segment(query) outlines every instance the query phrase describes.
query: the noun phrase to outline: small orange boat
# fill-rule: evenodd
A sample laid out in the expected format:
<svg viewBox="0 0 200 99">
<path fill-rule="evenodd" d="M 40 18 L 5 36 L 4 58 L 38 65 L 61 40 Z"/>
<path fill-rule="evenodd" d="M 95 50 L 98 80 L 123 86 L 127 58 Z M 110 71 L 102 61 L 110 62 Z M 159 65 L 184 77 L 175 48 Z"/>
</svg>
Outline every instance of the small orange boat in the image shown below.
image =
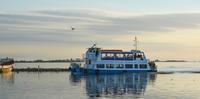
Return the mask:
<svg viewBox="0 0 200 99">
<path fill-rule="evenodd" d="M 14 64 L 14 59 L 8 58 L 4 58 L 6 59 L 1 59 L 0 62 L 0 72 L 5 73 L 13 72 L 12 71 L 12 64 Z"/>
<path fill-rule="evenodd" d="M 3 73 L 7 73 L 12 72 L 12 66 L 10 65 L 6 65 L 8 66 L 2 66 L 1 69 L 2 74 Z"/>
</svg>

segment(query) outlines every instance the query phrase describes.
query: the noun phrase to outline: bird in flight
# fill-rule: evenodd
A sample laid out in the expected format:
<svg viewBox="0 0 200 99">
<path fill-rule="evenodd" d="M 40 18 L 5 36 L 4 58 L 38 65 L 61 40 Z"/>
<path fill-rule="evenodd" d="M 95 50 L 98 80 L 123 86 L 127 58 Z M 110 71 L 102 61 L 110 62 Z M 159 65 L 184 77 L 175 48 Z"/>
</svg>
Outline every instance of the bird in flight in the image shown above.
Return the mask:
<svg viewBox="0 0 200 99">
<path fill-rule="evenodd" d="M 75 28 L 71 26 L 71 30 L 75 30 Z"/>
</svg>

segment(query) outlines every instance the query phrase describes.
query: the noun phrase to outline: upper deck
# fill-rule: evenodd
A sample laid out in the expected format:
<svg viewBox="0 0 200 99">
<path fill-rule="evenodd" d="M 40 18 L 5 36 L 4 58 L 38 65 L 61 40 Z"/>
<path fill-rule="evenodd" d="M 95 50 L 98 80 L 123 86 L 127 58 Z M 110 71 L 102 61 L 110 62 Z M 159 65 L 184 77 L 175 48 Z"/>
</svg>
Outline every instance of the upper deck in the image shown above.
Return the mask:
<svg viewBox="0 0 200 99">
<path fill-rule="evenodd" d="M 101 50 L 100 52 L 101 60 L 135 60 L 139 58 L 139 59 L 144 60 L 146 59 L 145 55 L 143 54 L 145 53 L 139 50 L 126 51 L 120 50 Z"/>
<path fill-rule="evenodd" d="M 145 62 L 147 60 L 143 51 L 139 50 L 124 51 L 120 49 L 102 49 L 95 46 L 97 45 L 93 45 L 92 47 L 88 49 L 85 55 L 85 59 L 89 61 L 89 63 L 92 62 L 92 63 L 98 61 L 98 62 L 102 61 L 106 62 L 104 61 L 122 61 L 120 62 L 125 61 L 136 61 L 140 62 L 138 61 L 143 62 L 141 61 Z"/>
</svg>

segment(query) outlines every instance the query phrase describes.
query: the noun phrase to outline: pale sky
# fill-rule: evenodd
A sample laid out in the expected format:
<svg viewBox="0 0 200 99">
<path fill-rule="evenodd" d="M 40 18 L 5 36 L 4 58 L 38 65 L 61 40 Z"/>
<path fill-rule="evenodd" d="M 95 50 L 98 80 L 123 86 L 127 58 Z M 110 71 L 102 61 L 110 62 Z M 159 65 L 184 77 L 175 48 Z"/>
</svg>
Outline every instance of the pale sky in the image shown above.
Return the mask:
<svg viewBox="0 0 200 99">
<path fill-rule="evenodd" d="M 137 36 L 139 40 L 139 49 L 145 51 L 148 58 L 153 59 L 159 59 L 163 60 L 172 59 L 200 60 L 200 0 L 0 0 L 0 57 L 12 57 L 18 60 L 23 59 L 29 60 L 36 59 L 61 59 L 81 57 L 88 47 L 92 46 L 93 43 L 97 43 L 99 47 L 104 48 L 130 50 L 133 48 L 133 42 L 134 36 Z M 75 27 L 74 32 L 70 28 L 71 26 Z"/>
</svg>

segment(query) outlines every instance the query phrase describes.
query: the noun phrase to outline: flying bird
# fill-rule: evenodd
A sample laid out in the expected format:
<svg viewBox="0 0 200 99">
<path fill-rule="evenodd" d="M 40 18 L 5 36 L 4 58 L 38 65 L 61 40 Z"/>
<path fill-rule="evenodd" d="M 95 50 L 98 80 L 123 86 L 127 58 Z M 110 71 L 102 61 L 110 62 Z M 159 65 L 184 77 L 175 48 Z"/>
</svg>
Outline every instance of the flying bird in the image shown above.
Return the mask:
<svg viewBox="0 0 200 99">
<path fill-rule="evenodd" d="M 75 28 L 71 26 L 71 30 L 75 30 Z"/>
</svg>

